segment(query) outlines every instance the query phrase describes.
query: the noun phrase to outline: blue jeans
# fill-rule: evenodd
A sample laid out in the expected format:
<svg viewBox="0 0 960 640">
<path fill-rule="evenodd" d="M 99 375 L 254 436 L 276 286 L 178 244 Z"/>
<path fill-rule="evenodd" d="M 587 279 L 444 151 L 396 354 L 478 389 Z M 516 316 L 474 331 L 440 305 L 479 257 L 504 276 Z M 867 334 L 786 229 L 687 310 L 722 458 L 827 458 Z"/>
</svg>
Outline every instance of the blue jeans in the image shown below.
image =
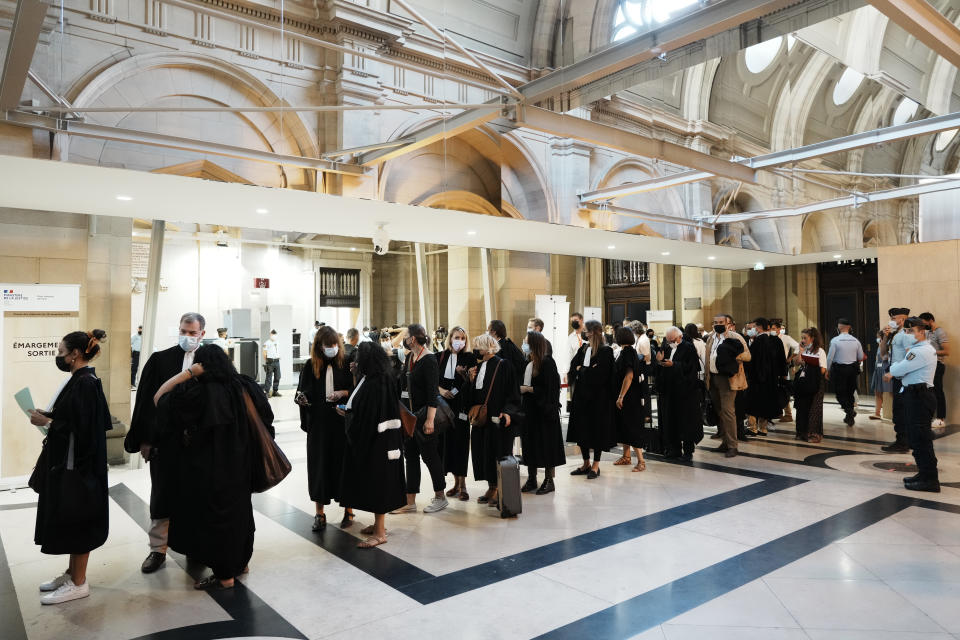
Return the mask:
<svg viewBox="0 0 960 640">
<path fill-rule="evenodd" d="M 264 391 L 269 392 L 272 384 L 272 390 L 275 394 L 278 390 L 281 375 L 280 370 L 280 363 L 279 359 L 273 359 L 271 360 L 267 360 L 264 365 L 266 375 L 264 387 Z"/>
</svg>

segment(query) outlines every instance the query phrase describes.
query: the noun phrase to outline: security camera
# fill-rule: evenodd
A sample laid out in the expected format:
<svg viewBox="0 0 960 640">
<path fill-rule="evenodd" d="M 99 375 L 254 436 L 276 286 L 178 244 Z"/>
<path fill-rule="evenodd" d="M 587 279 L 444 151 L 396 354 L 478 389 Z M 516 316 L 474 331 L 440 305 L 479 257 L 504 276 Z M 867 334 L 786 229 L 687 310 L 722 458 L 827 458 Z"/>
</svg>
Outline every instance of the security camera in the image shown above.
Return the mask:
<svg viewBox="0 0 960 640">
<path fill-rule="evenodd" d="M 386 255 L 389 249 L 390 239 L 386 231 L 381 224 L 377 229 L 372 238 L 373 246 L 374 244 L 374 252 L 378 255 Z"/>
</svg>

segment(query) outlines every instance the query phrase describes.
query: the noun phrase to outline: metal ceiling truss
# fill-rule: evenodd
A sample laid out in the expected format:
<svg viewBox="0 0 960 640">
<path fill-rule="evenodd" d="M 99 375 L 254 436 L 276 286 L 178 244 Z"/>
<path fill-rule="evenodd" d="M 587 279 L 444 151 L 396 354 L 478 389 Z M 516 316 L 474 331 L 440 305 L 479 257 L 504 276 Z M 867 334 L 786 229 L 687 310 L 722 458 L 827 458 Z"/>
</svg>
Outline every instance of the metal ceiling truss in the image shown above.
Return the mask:
<svg viewBox="0 0 960 640">
<path fill-rule="evenodd" d="M 658 223 L 664 223 L 692 227 L 700 229 L 715 229 L 714 224 L 701 220 L 697 220 L 663 214 L 651 213 L 604 203 L 597 204 L 591 203 L 581 205 L 581 210 L 602 213 L 609 213 L 622 216 L 636 218 Z"/>
<path fill-rule="evenodd" d="M 49 4 L 38 0 L 18 0 L 15 11 L 2 72 L 0 76 L 0 112 L 16 108 L 19 104 L 46 15 Z"/>
</svg>

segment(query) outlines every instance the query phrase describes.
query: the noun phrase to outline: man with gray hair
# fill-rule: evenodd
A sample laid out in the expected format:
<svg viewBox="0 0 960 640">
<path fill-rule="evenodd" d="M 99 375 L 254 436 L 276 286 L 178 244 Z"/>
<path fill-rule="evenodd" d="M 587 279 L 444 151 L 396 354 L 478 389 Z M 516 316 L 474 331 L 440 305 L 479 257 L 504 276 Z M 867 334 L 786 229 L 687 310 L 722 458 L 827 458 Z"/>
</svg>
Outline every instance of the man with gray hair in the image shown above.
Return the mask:
<svg viewBox="0 0 960 640">
<path fill-rule="evenodd" d="M 142 573 L 153 573 L 162 566 L 166 558 L 168 529 L 176 478 L 177 461 L 180 443 L 174 438 L 165 441 L 158 436 L 157 412 L 153 397 L 167 380 L 188 369 L 193 363 L 194 354 L 205 333 L 205 318 L 198 313 L 187 313 L 180 318 L 178 345 L 151 354 L 144 367 L 138 388 L 129 430 L 124 442 L 124 449 L 131 454 L 139 453 L 149 465 L 151 480 L 150 512 L 151 516 L 151 528 L 149 532 L 150 553 L 141 565 Z M 149 350 L 152 345 L 143 344 L 144 349 Z"/>
<path fill-rule="evenodd" d="M 692 460 L 695 445 L 703 439 L 703 428 L 699 402 L 694 400 L 698 397 L 700 358 L 692 342 L 678 327 L 673 326 L 667 329 L 663 347 L 656 355 L 657 366 L 658 418 L 665 444 L 665 458 L 681 458 L 686 461 Z"/>
</svg>

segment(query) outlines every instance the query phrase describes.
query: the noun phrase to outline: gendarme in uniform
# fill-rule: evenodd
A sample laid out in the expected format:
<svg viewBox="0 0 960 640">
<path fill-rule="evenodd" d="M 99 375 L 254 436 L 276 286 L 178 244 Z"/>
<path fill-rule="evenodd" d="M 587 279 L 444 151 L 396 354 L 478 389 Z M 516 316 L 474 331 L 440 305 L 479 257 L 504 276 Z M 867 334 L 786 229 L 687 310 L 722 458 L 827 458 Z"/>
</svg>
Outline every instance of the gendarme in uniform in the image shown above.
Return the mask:
<svg viewBox="0 0 960 640">
<path fill-rule="evenodd" d="M 903 412 L 906 423 L 906 435 L 918 468 L 918 473 L 915 480 L 937 486 L 935 490 L 939 491 L 937 463 L 932 443 L 933 436 L 931 428 L 931 422 L 936 409 L 936 401 L 933 389 L 933 383 L 936 370 L 937 358 L 934 348 L 928 341 L 923 340 L 908 347 L 903 358 L 891 366 L 890 373 L 901 381 L 900 399 L 903 403 Z M 907 339 L 913 337 L 901 332 Z"/>
</svg>

